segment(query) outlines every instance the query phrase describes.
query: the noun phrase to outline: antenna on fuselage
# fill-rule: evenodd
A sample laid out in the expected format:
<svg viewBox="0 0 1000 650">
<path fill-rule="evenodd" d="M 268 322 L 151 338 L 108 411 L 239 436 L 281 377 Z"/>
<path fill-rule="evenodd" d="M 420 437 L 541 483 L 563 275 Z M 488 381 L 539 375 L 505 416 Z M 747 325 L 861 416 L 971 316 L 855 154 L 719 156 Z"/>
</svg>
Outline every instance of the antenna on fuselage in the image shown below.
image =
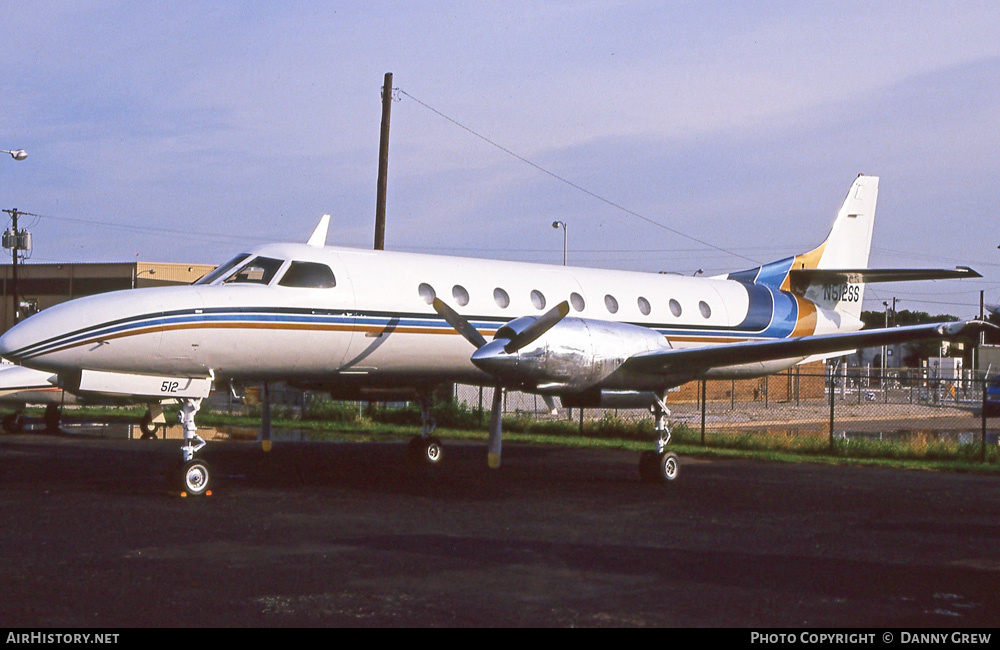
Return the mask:
<svg viewBox="0 0 1000 650">
<path fill-rule="evenodd" d="M 321 218 L 317 226 L 307 242 L 307 245 L 317 247 L 321 247 L 325 246 L 328 232 L 328 228 L 331 215 L 325 213 Z"/>
</svg>

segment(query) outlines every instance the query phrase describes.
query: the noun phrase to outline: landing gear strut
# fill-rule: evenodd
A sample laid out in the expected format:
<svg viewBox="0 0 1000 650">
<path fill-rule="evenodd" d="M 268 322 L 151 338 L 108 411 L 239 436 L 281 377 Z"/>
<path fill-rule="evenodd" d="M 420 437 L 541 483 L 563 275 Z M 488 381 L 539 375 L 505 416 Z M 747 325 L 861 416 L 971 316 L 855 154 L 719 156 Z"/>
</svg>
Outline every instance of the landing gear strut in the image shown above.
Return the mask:
<svg viewBox="0 0 1000 650">
<path fill-rule="evenodd" d="M 46 407 L 44 416 L 45 428 L 46 431 L 52 433 L 56 433 L 60 431 L 61 418 L 61 407 L 57 404 L 48 404 Z"/>
<path fill-rule="evenodd" d="M 655 429 L 659 436 L 657 444 L 657 451 L 646 451 L 640 456 L 639 469 L 640 477 L 643 482 L 660 483 L 671 482 L 677 479 L 679 474 L 680 464 L 678 456 L 666 449 L 671 437 L 671 433 L 668 423 L 670 412 L 663 399 L 658 397 L 653 407 L 655 421 Z"/>
<path fill-rule="evenodd" d="M 441 462 L 443 454 L 443 445 L 439 439 L 430 435 L 436 427 L 436 420 L 432 412 L 433 400 L 430 393 L 422 393 L 420 398 L 422 429 L 421 436 L 412 438 L 408 446 L 407 455 L 409 460 L 417 465 L 434 466 Z"/>
</svg>

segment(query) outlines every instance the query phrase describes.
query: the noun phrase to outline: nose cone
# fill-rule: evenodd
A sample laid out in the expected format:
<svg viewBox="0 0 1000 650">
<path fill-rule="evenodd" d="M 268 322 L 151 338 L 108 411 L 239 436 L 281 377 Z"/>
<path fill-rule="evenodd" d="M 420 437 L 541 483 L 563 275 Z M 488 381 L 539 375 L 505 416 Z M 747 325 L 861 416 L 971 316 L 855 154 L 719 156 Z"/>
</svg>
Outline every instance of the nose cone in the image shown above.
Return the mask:
<svg viewBox="0 0 1000 650">
<path fill-rule="evenodd" d="M 29 348 L 40 340 L 34 327 L 27 325 L 28 320 L 21 322 L 9 330 L 0 337 L 0 356 L 13 361 L 22 361 Z"/>
<path fill-rule="evenodd" d="M 136 358 L 156 352 L 159 333 L 155 331 L 146 337 L 132 336 L 152 329 L 147 325 L 162 312 L 162 294 L 167 288 L 119 291 L 79 298 L 52 306 L 25 319 L 0 337 L 0 355 L 29 367 L 56 372 L 79 370 L 85 367 L 93 369 L 109 369 L 95 364 L 104 362 L 112 352 L 123 353 L 130 351 L 124 341 L 142 338 L 137 344 L 142 346 L 141 350 L 132 351 Z"/>
<path fill-rule="evenodd" d="M 472 363 L 482 370 L 495 376 L 504 377 L 510 377 L 516 373 L 518 362 L 518 352 L 509 354 L 504 351 L 504 347 L 509 341 L 505 339 L 497 339 L 486 344 L 475 351 L 471 357 Z"/>
</svg>

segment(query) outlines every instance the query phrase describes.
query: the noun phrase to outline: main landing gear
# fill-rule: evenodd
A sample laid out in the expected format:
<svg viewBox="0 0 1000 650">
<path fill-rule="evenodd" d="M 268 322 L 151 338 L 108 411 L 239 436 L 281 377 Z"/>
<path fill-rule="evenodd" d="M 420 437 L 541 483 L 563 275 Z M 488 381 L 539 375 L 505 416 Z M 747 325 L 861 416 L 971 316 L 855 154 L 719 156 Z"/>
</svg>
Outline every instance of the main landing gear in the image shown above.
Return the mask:
<svg viewBox="0 0 1000 650">
<path fill-rule="evenodd" d="M 658 397 L 653 407 L 655 422 L 655 429 L 659 436 L 657 444 L 657 451 L 644 451 L 640 457 L 639 466 L 640 477 L 643 482 L 654 483 L 666 483 L 674 481 L 678 478 L 680 467 L 680 461 L 676 454 L 667 450 L 666 447 L 670 440 L 671 436 L 668 420 L 670 412 L 663 400 Z"/>
<path fill-rule="evenodd" d="M 407 451 L 407 457 L 413 464 L 428 466 L 435 466 L 441 463 L 443 453 L 443 445 L 439 439 L 430 435 L 436 427 L 436 420 L 431 412 L 433 401 L 429 394 L 421 394 L 420 399 L 422 428 L 421 436 L 411 439 Z"/>
<path fill-rule="evenodd" d="M 5 432 L 11 434 L 19 433 L 23 431 L 25 420 L 24 416 L 21 410 L 17 410 L 15 413 L 9 414 L 3 417 L 2 423 L 2 427 Z"/>
<path fill-rule="evenodd" d="M 183 399 L 181 409 L 178 413 L 178 419 L 183 429 L 185 444 L 181 449 L 184 460 L 176 465 L 168 478 L 171 488 L 179 490 L 182 496 L 199 496 L 211 494 L 209 487 L 211 477 L 209 466 L 206 462 L 195 458 L 195 453 L 204 447 L 206 443 L 196 432 L 195 415 L 201 407 L 202 398 Z"/>
<path fill-rule="evenodd" d="M 166 421 L 161 403 L 151 403 L 139 423 L 139 427 L 142 434 L 141 440 L 155 440 L 157 437 L 157 429 L 161 427 L 166 428 Z"/>
<path fill-rule="evenodd" d="M 15 412 L 4 416 L 0 425 L 5 433 L 14 434 L 23 432 L 27 423 L 27 419 L 23 412 L 23 407 L 17 409 Z M 61 407 L 57 404 L 47 404 L 43 418 L 46 433 L 58 433 L 60 430 L 61 414 Z"/>
</svg>

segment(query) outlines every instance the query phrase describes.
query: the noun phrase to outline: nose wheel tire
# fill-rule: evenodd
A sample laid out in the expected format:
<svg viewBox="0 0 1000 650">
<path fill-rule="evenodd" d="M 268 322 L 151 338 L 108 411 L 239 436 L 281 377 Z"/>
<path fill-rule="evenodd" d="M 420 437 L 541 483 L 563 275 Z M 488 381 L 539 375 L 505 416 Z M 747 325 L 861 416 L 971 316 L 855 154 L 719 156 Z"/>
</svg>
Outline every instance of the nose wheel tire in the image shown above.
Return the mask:
<svg viewBox="0 0 1000 650">
<path fill-rule="evenodd" d="M 170 482 L 172 488 L 180 491 L 183 496 L 201 496 L 209 493 L 210 475 L 209 465 L 205 462 L 194 458 L 181 464 L 171 473 Z"/>
</svg>

